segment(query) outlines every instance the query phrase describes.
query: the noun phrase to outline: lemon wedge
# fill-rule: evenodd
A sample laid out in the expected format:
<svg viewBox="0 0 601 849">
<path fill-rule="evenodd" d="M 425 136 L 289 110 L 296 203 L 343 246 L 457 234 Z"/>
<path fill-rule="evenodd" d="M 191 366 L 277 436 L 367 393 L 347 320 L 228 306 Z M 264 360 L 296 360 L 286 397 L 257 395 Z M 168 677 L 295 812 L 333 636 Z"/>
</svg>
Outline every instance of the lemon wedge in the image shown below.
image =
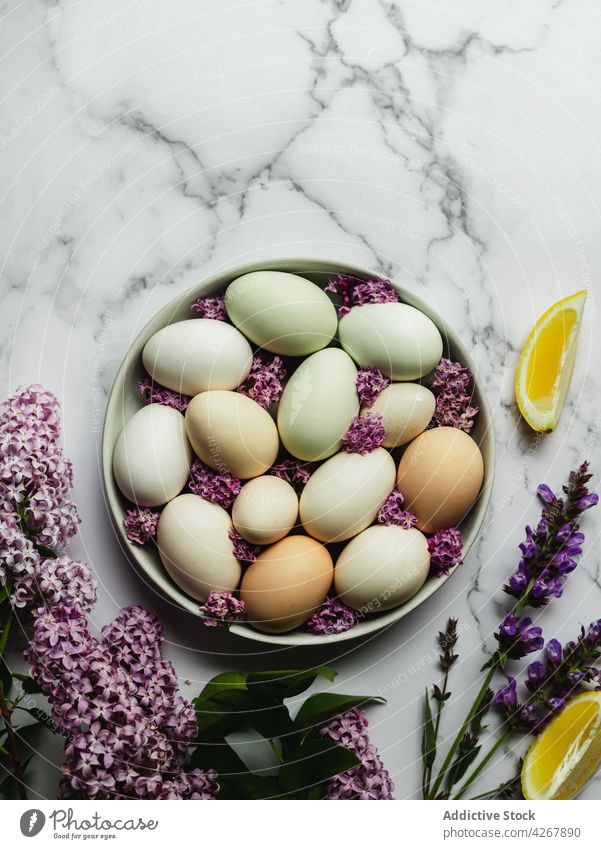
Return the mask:
<svg viewBox="0 0 601 849">
<path fill-rule="evenodd" d="M 562 410 L 574 366 L 581 320 L 587 292 L 582 290 L 556 303 L 540 317 L 527 339 L 518 362 L 515 387 L 516 398 L 520 411 L 530 427 L 537 431 L 552 431 L 556 426 Z"/>
<path fill-rule="evenodd" d="M 573 697 L 568 702 L 562 713 L 555 717 L 536 739 L 528 751 L 522 767 L 521 778 L 524 797 L 528 800 L 571 799 L 575 797 L 601 765 L 601 692 L 588 692 Z"/>
</svg>

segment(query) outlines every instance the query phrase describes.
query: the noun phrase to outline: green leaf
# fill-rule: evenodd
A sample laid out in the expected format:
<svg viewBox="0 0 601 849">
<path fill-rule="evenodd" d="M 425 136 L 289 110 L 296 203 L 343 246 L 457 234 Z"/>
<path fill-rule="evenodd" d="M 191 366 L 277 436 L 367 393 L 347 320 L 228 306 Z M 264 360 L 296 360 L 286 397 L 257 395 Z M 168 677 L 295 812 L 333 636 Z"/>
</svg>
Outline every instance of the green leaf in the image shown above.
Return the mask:
<svg viewBox="0 0 601 849">
<path fill-rule="evenodd" d="M 0 686 L 6 697 L 10 693 L 12 686 L 12 675 L 3 657 L 0 655 Z"/>
<path fill-rule="evenodd" d="M 12 609 L 10 610 L 4 622 L 2 629 L 0 633 L 0 655 L 4 654 L 10 633 L 12 623 L 13 615 Z"/>
<path fill-rule="evenodd" d="M 433 766 L 436 755 L 436 737 L 433 719 L 428 692 L 426 687 L 424 702 L 424 722 L 422 736 L 422 758 L 425 767 L 429 768 Z"/>
<path fill-rule="evenodd" d="M 219 773 L 219 777 L 233 776 L 248 772 L 247 766 L 225 739 L 208 743 L 199 743 L 194 749 L 190 759 L 192 767 L 204 769 L 214 769 Z"/>
<path fill-rule="evenodd" d="M 298 695 L 310 687 L 317 677 L 323 677 L 332 682 L 337 674 L 331 667 L 323 666 L 308 670 L 280 670 L 248 674 L 247 683 L 249 690 L 259 690 L 268 695 L 273 699 L 279 701 Z"/>
<path fill-rule="evenodd" d="M 332 777 L 360 765 L 360 761 L 356 754 L 344 747 L 335 745 L 329 740 L 311 740 L 299 746 L 285 761 L 280 770 L 279 779 L 282 789 L 294 792 L 302 790 L 309 792 L 310 788 L 322 783 Z"/>
<path fill-rule="evenodd" d="M 42 693 L 42 689 L 40 685 L 29 676 L 19 673 L 13 673 L 13 678 L 14 678 L 21 682 L 21 689 L 27 694 L 38 694 Z"/>
<path fill-rule="evenodd" d="M 52 719 L 50 714 L 46 711 L 37 707 L 27 708 L 21 705 L 19 705 L 17 709 L 26 713 L 33 717 L 36 721 L 38 723 L 53 733 L 57 733 L 57 729 Z"/>
<path fill-rule="evenodd" d="M 450 789 L 463 777 L 470 766 L 477 757 L 482 746 L 478 746 L 468 750 L 458 757 L 449 770 L 446 780 L 446 786 Z"/>
<path fill-rule="evenodd" d="M 222 779 L 219 775 L 220 789 L 218 799 L 239 800 L 243 799 L 262 800 L 278 798 L 282 796 L 282 791 L 277 780 L 274 776 L 261 776 L 247 771 L 246 773 L 234 776 L 228 776 Z"/>
<path fill-rule="evenodd" d="M 5 586 L 0 589 L 0 604 L 1 604 L 9 597 L 11 590 L 8 586 Z"/>
<path fill-rule="evenodd" d="M 300 732 L 308 732 L 315 726 L 322 723 L 332 717 L 357 707 L 363 706 L 369 703 L 384 703 L 385 699 L 381 697 L 357 696 L 329 693 L 318 693 L 308 697 L 301 707 L 295 719 L 294 724 L 295 729 Z"/>
<path fill-rule="evenodd" d="M 211 679 L 205 686 L 197 698 L 201 700 L 211 699 L 218 693 L 232 689 L 246 689 L 246 675 L 238 672 L 227 672 L 218 675 Z"/>
<path fill-rule="evenodd" d="M 224 706 L 209 699 L 196 699 L 192 702 L 195 708 L 198 728 L 198 739 L 207 742 L 223 739 L 230 733 L 244 725 L 245 720 L 242 714 L 232 712 L 224 708 Z"/>
</svg>

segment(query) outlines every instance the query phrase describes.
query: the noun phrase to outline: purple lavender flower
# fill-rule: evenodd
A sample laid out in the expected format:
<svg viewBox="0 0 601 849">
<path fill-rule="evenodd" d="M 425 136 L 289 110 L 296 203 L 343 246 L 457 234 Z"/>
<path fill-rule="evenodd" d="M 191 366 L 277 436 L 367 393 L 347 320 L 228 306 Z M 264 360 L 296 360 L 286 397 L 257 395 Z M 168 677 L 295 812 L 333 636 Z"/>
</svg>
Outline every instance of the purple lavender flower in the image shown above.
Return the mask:
<svg viewBox="0 0 601 849">
<path fill-rule="evenodd" d="M 200 612 L 204 615 L 204 625 L 207 627 L 227 627 L 231 622 L 241 620 L 244 616 L 246 611 L 245 604 L 242 600 L 237 599 L 231 592 L 223 592 L 211 591 L 207 600 L 200 608 Z"/>
<path fill-rule="evenodd" d="M 235 558 L 241 561 L 249 563 L 254 563 L 260 550 L 260 546 L 252 544 L 245 540 L 236 529 L 232 526 L 228 532 L 229 539 L 231 540 L 233 553 Z"/>
<path fill-rule="evenodd" d="M 427 538 L 427 542 L 430 555 L 430 565 L 431 569 L 436 576 L 448 575 L 451 570 L 461 564 L 463 556 L 463 546 L 460 532 L 455 528 L 445 528 L 437 531 Z"/>
<path fill-rule="evenodd" d="M 190 309 L 194 312 L 199 313 L 202 318 L 221 321 L 227 321 L 227 315 L 223 297 L 219 295 L 207 297 L 199 298 L 191 304 Z"/>
<path fill-rule="evenodd" d="M 344 450 L 350 453 L 356 453 L 364 455 L 373 451 L 382 445 L 386 436 L 381 414 L 367 413 L 363 416 L 358 415 L 353 418 L 349 427 L 342 439 L 342 446 Z"/>
<path fill-rule="evenodd" d="M 241 481 L 228 473 L 220 474 L 199 460 L 195 460 L 191 466 L 188 487 L 191 493 L 198 495 L 207 501 L 217 504 L 225 509 L 229 508 L 241 490 Z"/>
<path fill-rule="evenodd" d="M 338 317 L 341 318 L 349 312 L 352 306 L 360 306 L 371 303 L 378 303 L 397 302 L 401 299 L 390 281 L 376 278 L 366 281 L 347 275 L 338 275 L 334 278 L 330 279 L 324 288 L 324 291 L 341 296 L 342 304 L 338 309 Z"/>
<path fill-rule="evenodd" d="M 356 380 L 356 389 L 361 405 L 368 407 L 372 407 L 381 392 L 390 384 L 390 380 L 376 367 L 372 367 L 358 370 Z"/>
<path fill-rule="evenodd" d="M 316 634 L 330 635 L 345 632 L 352 628 L 358 623 L 360 618 L 358 612 L 348 607 L 336 597 L 328 597 L 320 606 L 308 621 L 306 626 L 308 630 Z"/>
<path fill-rule="evenodd" d="M 247 396 L 266 409 L 280 400 L 283 390 L 283 383 L 286 378 L 286 372 L 282 359 L 278 356 L 260 352 L 254 356 L 250 372 L 248 376 L 238 390 L 242 394 Z"/>
<path fill-rule="evenodd" d="M 499 645 L 499 649 L 502 654 L 510 658 L 520 658 L 542 648 L 544 644 L 541 628 L 537 626 L 531 627 L 533 621 L 528 617 L 521 618 L 509 612 L 499 627 L 499 631 L 495 635 Z"/>
<path fill-rule="evenodd" d="M 194 707 L 177 694 L 177 678 L 171 664 L 160 657 L 163 635 L 158 618 L 136 605 L 122 610 L 115 621 L 103 629 L 100 642 L 90 634 L 84 614 L 79 607 L 58 604 L 36 619 L 30 644 L 26 654 L 31 664 L 31 673 L 49 699 L 54 725 L 67 739 L 63 769 L 63 790 L 69 797 L 103 799 L 136 797 L 157 798 L 191 798 L 202 789 L 202 798 L 213 798 L 217 790 L 214 773 L 185 775 L 189 745 L 198 735 Z"/>
<path fill-rule="evenodd" d="M 417 521 L 416 517 L 409 511 L 402 509 L 405 500 L 403 494 L 396 490 L 393 490 L 379 510 L 377 516 L 378 523 L 385 525 L 397 525 L 406 529 L 414 527 Z"/>
<path fill-rule="evenodd" d="M 182 413 L 186 411 L 188 405 L 191 399 L 189 396 L 182 394 L 166 388 L 155 382 L 150 377 L 146 376 L 138 382 L 138 386 L 140 393 L 146 402 L 150 404 L 155 403 L 173 408 Z"/>
<path fill-rule="evenodd" d="M 557 666 L 562 662 L 563 653 L 561 645 L 557 639 L 552 639 L 548 641 L 545 651 L 548 663 L 552 666 Z"/>
<path fill-rule="evenodd" d="M 160 513 L 159 511 L 148 508 L 134 508 L 128 510 L 124 517 L 123 524 L 125 528 L 127 538 L 131 541 L 140 545 L 146 544 L 150 539 L 154 539 L 156 535 Z"/>
<path fill-rule="evenodd" d="M 443 358 L 435 370 L 431 386 L 436 398 L 435 410 L 433 419 L 434 425 L 455 427 L 469 433 L 473 426 L 475 418 L 479 412 L 479 408 L 471 405 L 471 394 L 470 389 L 473 379 L 470 371 L 459 363 Z"/>
<path fill-rule="evenodd" d="M 328 782 L 324 798 L 329 800 L 350 799 L 391 800 L 394 786 L 389 773 L 384 767 L 376 747 L 370 743 L 367 732 L 368 722 L 363 713 L 355 709 L 331 720 L 320 729 L 320 736 L 331 739 L 336 745 L 344 746 L 354 752 L 361 760 L 361 765 L 334 777 Z"/>
<path fill-rule="evenodd" d="M 308 481 L 317 464 L 300 461 L 294 458 L 289 458 L 273 466 L 270 473 L 279 478 L 291 484 L 298 494 L 300 493 Z"/>
<path fill-rule="evenodd" d="M 508 676 L 508 683 L 495 694 L 494 703 L 498 706 L 502 708 L 505 713 L 512 713 L 516 710 L 518 702 L 517 697 L 517 685 L 516 680 L 513 676 Z"/>
</svg>

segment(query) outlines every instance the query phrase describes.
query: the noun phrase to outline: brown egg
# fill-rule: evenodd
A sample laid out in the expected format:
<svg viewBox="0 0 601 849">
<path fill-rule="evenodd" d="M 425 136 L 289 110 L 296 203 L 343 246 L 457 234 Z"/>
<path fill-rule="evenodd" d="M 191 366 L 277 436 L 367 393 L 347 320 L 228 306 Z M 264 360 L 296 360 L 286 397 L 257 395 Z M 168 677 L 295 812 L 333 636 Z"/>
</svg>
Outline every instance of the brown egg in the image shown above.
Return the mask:
<svg viewBox="0 0 601 849">
<path fill-rule="evenodd" d="M 476 442 L 466 433 L 456 428 L 448 427 L 438 427 L 425 431 L 408 445 L 400 461 L 397 477 L 397 488 L 406 498 L 405 507 L 417 517 L 417 527 L 422 531 L 429 532 L 456 525 L 473 506 L 482 485 L 484 470 L 482 455 Z"/>
<path fill-rule="evenodd" d="M 333 579 L 333 563 L 329 553 L 323 545 L 312 538 L 302 535 L 286 537 L 264 550 L 247 570 L 242 580 L 240 596 L 246 605 L 246 617 L 258 630 L 270 633 L 282 633 L 297 628 L 308 620 L 327 595 Z"/>
<path fill-rule="evenodd" d="M 274 463 L 279 447 L 278 429 L 269 413 L 253 400 L 237 392 L 215 390 L 203 392 L 195 396 L 188 406 L 185 417 L 186 430 L 194 451 L 201 460 L 221 474 L 229 474 L 242 479 L 249 479 L 263 474 Z"/>
</svg>

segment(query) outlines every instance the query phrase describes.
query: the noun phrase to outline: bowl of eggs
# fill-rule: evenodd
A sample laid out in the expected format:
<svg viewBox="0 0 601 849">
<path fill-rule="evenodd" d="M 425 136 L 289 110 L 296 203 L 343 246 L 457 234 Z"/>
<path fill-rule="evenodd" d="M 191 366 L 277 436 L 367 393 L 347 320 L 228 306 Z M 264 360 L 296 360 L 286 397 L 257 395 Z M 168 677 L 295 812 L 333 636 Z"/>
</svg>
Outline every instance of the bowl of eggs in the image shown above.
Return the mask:
<svg viewBox="0 0 601 849">
<path fill-rule="evenodd" d="M 494 440 L 490 411 L 471 359 L 458 336 L 429 307 L 403 288 L 357 267 L 317 260 L 289 259 L 250 265 L 214 276 L 164 306 L 136 338 L 118 371 L 107 405 L 103 438 L 103 479 L 110 515 L 128 556 L 165 596 L 210 624 L 225 624 L 237 635 L 273 644 L 315 644 L 364 636 L 396 622 L 434 593 L 458 566 L 478 535 L 490 496 L 494 464 Z"/>
</svg>

